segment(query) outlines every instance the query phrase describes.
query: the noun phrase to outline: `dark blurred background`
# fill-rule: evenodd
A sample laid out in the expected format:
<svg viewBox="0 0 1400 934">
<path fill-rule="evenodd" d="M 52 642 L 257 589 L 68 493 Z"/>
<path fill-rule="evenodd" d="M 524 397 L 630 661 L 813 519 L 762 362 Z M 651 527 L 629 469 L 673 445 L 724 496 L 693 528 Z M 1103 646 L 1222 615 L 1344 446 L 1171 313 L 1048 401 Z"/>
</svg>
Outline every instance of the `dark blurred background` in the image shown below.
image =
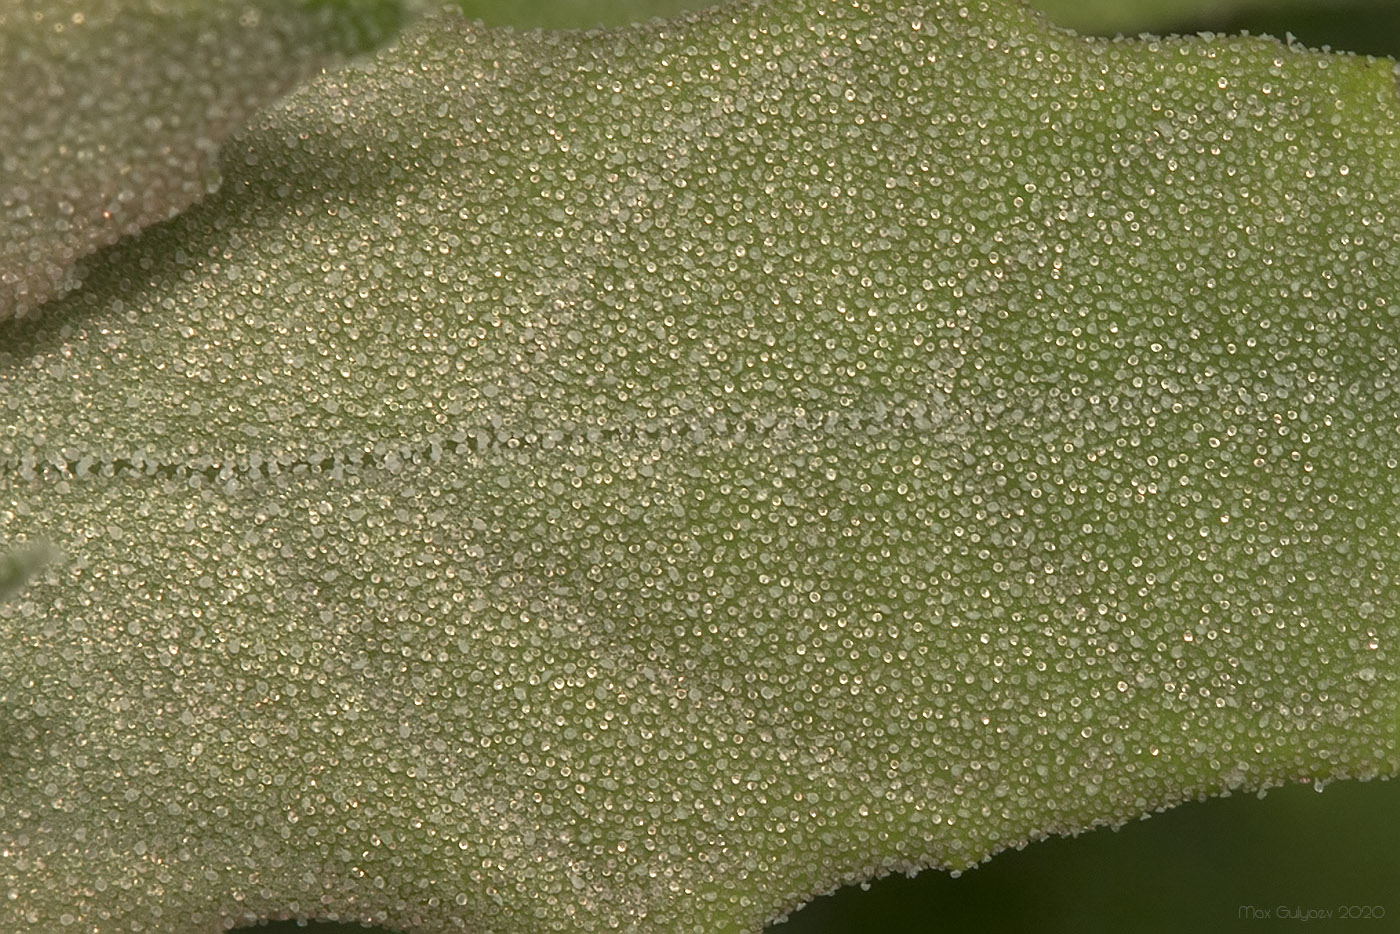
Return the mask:
<svg viewBox="0 0 1400 934">
<path fill-rule="evenodd" d="M 1262 799 L 1252 794 L 1185 805 L 1123 828 L 1046 841 L 998 857 L 956 879 L 930 870 L 913 879 L 895 876 L 844 889 L 810 903 L 767 934 L 930 934 L 934 932 L 1009 931 L 1048 934 L 1205 934 L 1230 931 L 1384 934 L 1400 930 L 1400 782 L 1341 783 L 1319 793 L 1310 785 L 1277 789 Z M 1081 30 L 1104 33 L 1241 32 L 1285 36 L 1314 47 L 1400 57 L 1400 0 L 1224 0 L 1031 0 L 1058 20 Z M 460 0 L 470 13 L 493 22 L 571 26 L 611 23 L 707 5 L 703 0 L 492 0 Z M 388 929 L 329 923 L 278 922 L 238 929 L 235 934 L 358 934 Z"/>
<path fill-rule="evenodd" d="M 1395 834 L 1400 825 L 1400 782 L 1342 782 L 1316 793 L 1311 785 L 1275 790 L 1262 800 L 1252 794 L 1185 805 L 1115 831 L 1103 829 L 1073 838 L 1057 838 L 996 856 L 990 862 L 955 879 L 931 870 L 913 879 L 892 875 L 863 888 L 853 885 L 812 902 L 766 934 L 932 934 L 946 932 L 1039 932 L 1043 934 L 1208 934 L 1212 932 L 1282 932 L 1382 934 L 1400 930 L 1400 850 Z M 238 930 L 240 934 L 359 934 L 381 929 L 342 924 L 282 922 Z M 1305 913 L 1332 911 L 1333 919 L 1300 920 Z"/>
</svg>

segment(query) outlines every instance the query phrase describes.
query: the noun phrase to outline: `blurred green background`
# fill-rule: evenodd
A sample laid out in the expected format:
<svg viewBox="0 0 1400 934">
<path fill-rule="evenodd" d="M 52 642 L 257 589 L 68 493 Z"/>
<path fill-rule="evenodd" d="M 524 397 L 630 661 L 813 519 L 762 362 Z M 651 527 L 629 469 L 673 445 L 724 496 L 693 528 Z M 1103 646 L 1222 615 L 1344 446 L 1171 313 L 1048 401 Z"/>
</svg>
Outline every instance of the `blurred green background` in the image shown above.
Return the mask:
<svg viewBox="0 0 1400 934">
<path fill-rule="evenodd" d="M 1102 35 L 1151 33 L 1248 32 L 1283 37 L 1290 32 L 1308 45 L 1380 55 L 1393 55 L 1400 46 L 1400 0 L 1024 0 L 1060 24 L 1081 32 Z M 565 28 L 619 25 L 716 5 L 715 0 L 526 0 L 448 0 L 461 6 L 468 15 L 492 25 Z"/>
<path fill-rule="evenodd" d="M 1400 930 L 1400 782 L 1336 783 L 1319 794 L 1309 785 L 1189 804 L 1117 830 L 1102 829 L 1073 838 L 1057 838 L 1004 854 L 957 878 L 930 870 L 913 879 L 893 876 L 817 899 L 767 934 L 928 934 L 951 931 L 1023 931 L 1050 934 L 1190 934 L 1222 931 L 1384 934 Z M 1310 46 L 1400 57 L 1400 0 L 1030 0 L 1060 24 L 1094 34 L 1230 32 L 1291 36 Z M 565 27 L 612 25 L 713 5 L 705 0 L 459 0 L 468 14 L 494 24 Z M 344 924 L 279 922 L 238 929 L 237 934 L 362 934 L 376 929 Z M 1306 919 L 1308 912 L 1331 912 L 1333 916 Z"/>
<path fill-rule="evenodd" d="M 957 878 L 929 870 L 913 879 L 889 876 L 866 887 L 850 886 L 810 903 L 766 934 L 931 934 L 947 932 L 1040 932 L 1046 934 L 1201 934 L 1238 931 L 1259 934 L 1288 931 L 1382 934 L 1400 930 L 1400 849 L 1394 840 L 1400 823 L 1400 782 L 1336 783 L 1320 794 L 1308 785 L 1275 790 L 1263 799 L 1251 794 L 1185 805 L 1115 831 L 1102 829 L 1073 838 L 1056 838 L 1003 854 Z M 360 934 L 379 929 L 344 924 L 283 922 L 242 929 L 235 934 Z M 1302 921 L 1295 916 L 1311 911 L 1332 911 L 1334 919 Z M 1366 917 L 1340 918 L 1346 909 Z"/>
</svg>

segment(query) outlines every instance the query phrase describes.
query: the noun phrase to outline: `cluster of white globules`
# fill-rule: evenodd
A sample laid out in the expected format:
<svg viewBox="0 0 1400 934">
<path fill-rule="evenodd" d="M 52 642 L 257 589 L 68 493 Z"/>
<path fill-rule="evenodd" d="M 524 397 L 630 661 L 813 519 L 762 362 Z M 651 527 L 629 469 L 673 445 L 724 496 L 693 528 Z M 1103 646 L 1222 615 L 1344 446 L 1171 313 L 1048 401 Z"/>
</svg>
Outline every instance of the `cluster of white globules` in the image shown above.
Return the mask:
<svg viewBox="0 0 1400 934">
<path fill-rule="evenodd" d="M 0 333 L 0 541 L 48 540 L 66 556 L 0 611 L 0 929 L 51 932 L 197 931 L 271 915 L 358 918 L 412 931 L 750 930 L 816 892 L 890 869 L 965 868 L 1001 848 L 1231 788 L 1395 771 L 1396 485 L 1400 127 L 1391 63 L 1312 54 L 1267 40 L 1116 42 L 1072 38 L 1009 4 L 778 0 L 610 34 L 508 34 L 434 18 L 369 64 L 325 77 L 268 114 L 224 153 L 224 188 L 208 203 L 106 256 L 71 299 Z"/>
</svg>

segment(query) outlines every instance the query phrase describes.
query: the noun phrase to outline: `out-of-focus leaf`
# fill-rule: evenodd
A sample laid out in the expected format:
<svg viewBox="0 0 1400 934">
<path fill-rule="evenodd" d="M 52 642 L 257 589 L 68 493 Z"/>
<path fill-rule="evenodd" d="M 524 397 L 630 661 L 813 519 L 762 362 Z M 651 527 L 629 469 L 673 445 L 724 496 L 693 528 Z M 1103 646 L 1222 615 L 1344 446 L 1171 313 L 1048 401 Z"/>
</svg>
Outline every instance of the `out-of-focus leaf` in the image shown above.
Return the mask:
<svg viewBox="0 0 1400 934">
<path fill-rule="evenodd" d="M 1162 33 L 1190 23 L 1223 22 L 1232 17 L 1265 11 L 1285 16 L 1298 11 L 1336 9 L 1355 5 L 1356 0 L 1025 0 L 1030 6 L 1044 12 L 1058 24 L 1091 35 L 1135 34 L 1142 32 Z"/>
<path fill-rule="evenodd" d="M 751 931 L 820 890 L 896 868 L 969 866 L 997 850 L 1231 788 L 1395 773 L 1397 593 L 1400 127 L 1393 63 L 1313 53 L 1258 39 L 1114 42 L 1073 38 L 1014 3 L 953 1 L 915 6 L 776 0 L 608 34 L 507 34 L 436 19 L 366 66 L 328 76 L 265 116 L 229 152 L 215 198 L 111 251 L 58 312 L 0 330 L 0 541 L 49 539 L 69 557 L 0 611 L 0 714 L 9 720 L 0 772 L 0 930 L 184 930 L 286 914 L 370 920 L 408 931 Z"/>
<path fill-rule="evenodd" d="M 13 0 L 0 7 L 0 319 L 28 311 L 77 283 L 76 262 L 94 250 L 184 209 L 218 184 L 214 156 L 221 141 L 258 110 L 335 58 L 377 44 L 399 27 L 400 4 L 386 0 L 263 0 L 235 2 L 176 0 Z"/>
<path fill-rule="evenodd" d="M 466 15 L 492 25 L 520 27 L 573 28 L 612 27 L 641 22 L 662 17 L 672 17 L 682 13 L 720 5 L 718 0 L 546 0 L 525 4 L 512 0 L 454 0 Z"/>
<path fill-rule="evenodd" d="M 1229 33 L 1248 32 L 1255 35 L 1290 37 L 1296 42 L 1315 48 L 1394 57 L 1400 54 L 1400 6 L 1387 0 L 1352 0 L 1352 2 L 1325 2 L 1309 5 L 1248 7 L 1232 15 L 1217 17 L 1196 24 L 1194 28 Z"/>
<path fill-rule="evenodd" d="M 1277 31 L 1278 38 L 1297 30 L 1288 28 L 1292 21 L 1308 24 L 1308 30 L 1327 34 L 1329 22 L 1369 17 L 1388 22 L 1394 6 L 1385 0 L 1025 0 L 1028 4 L 1047 15 L 1058 24 L 1088 35 L 1101 35 L 1179 32 L 1183 29 L 1234 32 L 1240 28 L 1238 24 L 1269 24 L 1262 29 L 1255 27 L 1253 33 Z M 1373 41 L 1386 42 L 1386 36 L 1377 36 Z M 1360 50 L 1341 44 L 1340 49 Z"/>
</svg>

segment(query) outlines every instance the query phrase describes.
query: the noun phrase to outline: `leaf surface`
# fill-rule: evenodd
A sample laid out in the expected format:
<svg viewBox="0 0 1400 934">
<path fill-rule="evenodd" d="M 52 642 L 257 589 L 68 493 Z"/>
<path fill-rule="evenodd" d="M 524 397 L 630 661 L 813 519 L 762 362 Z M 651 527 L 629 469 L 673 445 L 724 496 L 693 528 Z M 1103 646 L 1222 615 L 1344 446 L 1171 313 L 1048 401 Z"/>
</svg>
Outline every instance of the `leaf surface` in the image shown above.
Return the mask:
<svg viewBox="0 0 1400 934">
<path fill-rule="evenodd" d="M 969 867 L 998 850 L 1234 789 L 1395 773 L 1396 515 L 1400 151 L 1394 62 L 1312 53 L 1260 39 L 1117 42 L 1073 38 L 1013 3 L 880 5 L 784 0 L 590 36 L 479 30 L 449 16 L 424 23 L 368 65 L 326 76 L 280 105 L 227 151 L 218 195 L 109 253 L 55 313 L 0 330 L 0 540 L 49 540 L 66 555 L 0 611 L 0 714 L 9 719 L 0 774 L 0 928 L 199 931 L 266 916 L 351 917 L 411 931 L 750 931 L 833 885 L 896 869 Z"/>
<path fill-rule="evenodd" d="M 0 13 L 0 319 L 27 312 L 77 284 L 76 262 L 96 249 L 181 211 L 218 184 L 215 157 L 219 144 L 257 111 L 335 58 L 376 45 L 395 30 L 402 15 L 398 4 L 377 0 L 262 0 L 238 3 L 167 0 L 11 0 Z"/>
</svg>

